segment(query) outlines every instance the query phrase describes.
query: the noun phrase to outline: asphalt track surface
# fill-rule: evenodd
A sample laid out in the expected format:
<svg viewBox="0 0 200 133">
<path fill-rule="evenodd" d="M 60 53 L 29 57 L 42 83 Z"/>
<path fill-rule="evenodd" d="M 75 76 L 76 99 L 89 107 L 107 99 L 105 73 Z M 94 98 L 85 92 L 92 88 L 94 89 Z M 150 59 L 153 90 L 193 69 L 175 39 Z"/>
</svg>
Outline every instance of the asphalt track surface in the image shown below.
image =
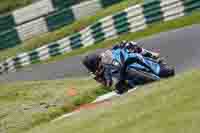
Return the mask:
<svg viewBox="0 0 200 133">
<path fill-rule="evenodd" d="M 139 40 L 144 47 L 150 50 L 153 48 L 160 49 L 161 55 L 167 58 L 168 63 L 173 66 L 175 66 L 176 72 L 180 73 L 181 72 L 186 71 L 192 68 L 200 67 L 200 25 L 192 25 L 184 28 L 162 33 L 149 37 Z M 48 64 L 38 64 L 22 69 L 17 72 L 11 72 L 6 74 L 0 75 L 0 82 L 6 82 L 34 80 L 50 80 L 68 78 L 72 77 L 77 78 L 84 77 L 88 75 L 86 70 L 81 63 L 82 56 L 77 56 L 73 57 L 64 59 L 64 60 Z"/>
</svg>

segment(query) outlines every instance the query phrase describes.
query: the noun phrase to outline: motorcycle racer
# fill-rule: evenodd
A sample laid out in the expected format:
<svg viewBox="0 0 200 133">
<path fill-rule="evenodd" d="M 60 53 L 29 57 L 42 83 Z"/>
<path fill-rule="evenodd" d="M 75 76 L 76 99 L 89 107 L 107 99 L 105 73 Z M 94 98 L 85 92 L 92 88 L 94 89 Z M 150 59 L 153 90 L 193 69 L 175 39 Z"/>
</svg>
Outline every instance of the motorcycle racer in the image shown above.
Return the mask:
<svg viewBox="0 0 200 133">
<path fill-rule="evenodd" d="M 166 66 L 160 64 L 156 61 L 155 60 L 159 58 L 159 54 L 152 53 L 152 52 L 138 46 L 136 42 L 123 42 L 110 49 L 109 49 L 105 51 L 100 54 L 95 54 L 87 56 L 86 57 L 83 62 L 83 63 L 88 69 L 90 71 L 95 75 L 95 80 L 105 85 L 106 86 L 110 87 L 113 83 L 112 77 L 117 77 L 118 81 L 119 81 L 116 85 L 116 89 L 120 91 L 120 93 L 121 93 L 127 90 L 123 88 L 124 87 L 122 87 L 125 82 L 125 79 L 128 77 L 129 73 L 127 70 L 128 66 L 132 65 L 131 66 L 138 70 L 140 70 L 153 73 L 161 77 L 167 77 L 174 74 L 173 70 L 169 68 L 166 68 Z M 147 75 L 142 75 L 143 77 L 141 78 L 141 74 L 136 71 L 135 71 L 134 75 L 132 72 L 131 80 L 129 84 L 129 88 L 133 87 L 137 78 L 141 81 L 150 81 L 153 80 L 148 78 L 150 77 L 144 77 Z M 135 79 L 132 78 L 134 77 Z"/>
</svg>

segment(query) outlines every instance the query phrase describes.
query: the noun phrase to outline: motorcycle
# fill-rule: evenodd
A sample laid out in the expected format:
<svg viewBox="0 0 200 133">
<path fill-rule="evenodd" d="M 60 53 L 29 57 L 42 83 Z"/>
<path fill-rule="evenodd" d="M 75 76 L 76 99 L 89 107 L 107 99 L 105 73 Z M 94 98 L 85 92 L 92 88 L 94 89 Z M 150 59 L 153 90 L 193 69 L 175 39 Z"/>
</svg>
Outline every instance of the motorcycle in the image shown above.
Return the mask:
<svg viewBox="0 0 200 133">
<path fill-rule="evenodd" d="M 98 66 L 102 56 L 99 58 L 102 53 L 111 52 L 112 57 L 112 61 L 110 61 L 110 69 L 112 77 L 112 81 L 115 81 L 114 85 L 115 89 L 118 94 L 121 94 L 138 85 L 143 85 L 151 82 L 158 81 L 163 78 L 167 78 L 175 75 L 175 71 L 173 67 L 169 66 L 164 59 L 159 58 L 159 61 L 148 57 L 144 57 L 138 53 L 137 56 L 142 59 L 143 64 L 142 65 L 138 63 L 138 61 L 131 57 L 129 53 L 120 51 L 121 50 L 109 50 L 111 49 L 98 53 L 100 52 L 90 54 L 84 57 L 83 62 L 84 66 L 93 74 L 95 75 L 95 80 L 101 83 L 106 84 L 102 81 L 104 81 L 103 76 L 101 71 L 99 75 L 97 72 Z M 109 57 L 105 57 L 106 60 L 109 60 Z M 102 70 L 104 69 L 99 69 Z"/>
</svg>

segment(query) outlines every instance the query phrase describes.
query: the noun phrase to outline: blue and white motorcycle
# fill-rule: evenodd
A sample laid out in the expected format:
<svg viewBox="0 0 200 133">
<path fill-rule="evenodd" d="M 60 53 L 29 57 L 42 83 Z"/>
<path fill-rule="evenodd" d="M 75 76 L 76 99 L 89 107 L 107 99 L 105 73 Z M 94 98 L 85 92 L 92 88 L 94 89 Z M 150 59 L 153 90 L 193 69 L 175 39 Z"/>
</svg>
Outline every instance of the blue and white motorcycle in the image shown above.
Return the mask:
<svg viewBox="0 0 200 133">
<path fill-rule="evenodd" d="M 135 87 L 133 86 L 142 85 L 151 82 L 160 80 L 162 78 L 167 78 L 175 75 L 175 71 L 173 67 L 169 66 L 166 62 L 162 61 L 158 61 L 152 58 L 142 56 L 141 54 L 135 53 L 130 52 L 125 49 L 109 49 L 99 53 L 93 53 L 88 55 L 83 59 L 83 63 L 86 68 L 97 77 L 94 79 L 101 83 L 106 84 L 107 79 L 112 78 L 112 81 L 115 81 L 115 88 L 117 92 L 117 93 L 121 94 L 125 92 L 129 89 Z"/>
</svg>

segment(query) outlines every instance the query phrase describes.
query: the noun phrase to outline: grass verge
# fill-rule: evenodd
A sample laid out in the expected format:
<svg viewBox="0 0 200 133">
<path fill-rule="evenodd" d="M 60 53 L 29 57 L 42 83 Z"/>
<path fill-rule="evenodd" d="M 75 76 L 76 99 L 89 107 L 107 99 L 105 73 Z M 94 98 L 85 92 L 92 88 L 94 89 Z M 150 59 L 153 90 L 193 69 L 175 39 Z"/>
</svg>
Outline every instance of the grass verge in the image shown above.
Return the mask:
<svg viewBox="0 0 200 133">
<path fill-rule="evenodd" d="M 40 0 L 1 0 L 0 3 L 0 14 L 6 13 L 12 11 L 26 6 L 29 5 L 34 2 L 38 1 Z M 85 0 L 75 0 L 77 1 L 76 3 L 82 2 L 83 1 L 87 1 Z"/>
<path fill-rule="evenodd" d="M 0 3 L 0 14 L 6 13 L 14 10 L 25 6 L 32 3 L 34 0 L 1 0 Z"/>
<path fill-rule="evenodd" d="M 58 40 L 64 37 L 72 34 L 75 33 L 94 23 L 100 19 L 113 14 L 126 8 L 130 6 L 143 1 L 144 0 L 124 0 L 123 2 L 119 3 L 98 12 L 97 12 L 95 16 L 87 17 L 77 21 L 70 25 L 64 27 L 60 29 L 53 32 L 49 32 L 37 37 L 31 39 L 26 41 L 23 43 L 17 46 L 16 47 L 1 51 L 0 54 L 0 61 L 4 60 L 10 57 L 15 56 L 20 53 L 30 51 L 54 41 Z"/>
<path fill-rule="evenodd" d="M 26 133 L 56 133 L 54 132 L 64 133 L 68 132 L 73 133 L 117 133 L 130 133 L 137 132 L 144 133 L 142 132 L 155 133 L 170 133 L 168 132 L 177 133 L 188 132 L 197 133 L 200 129 L 199 125 L 200 119 L 200 99 L 199 95 L 200 91 L 199 87 L 200 71 L 196 70 L 197 71 L 188 72 L 184 74 L 179 75 L 174 78 L 151 84 L 140 88 L 133 93 L 124 95 L 118 99 L 113 100 L 111 105 L 98 107 L 95 109 L 88 111 L 84 111 L 79 114 L 75 116 L 58 121 L 54 123 L 47 123 L 34 128 Z"/>
<path fill-rule="evenodd" d="M 20 82 L 8 84 L 2 84 L 0 88 L 1 91 L 0 96 L 0 132 L 5 133 L 3 132 L 16 133 L 20 133 L 34 127 L 35 126 L 53 119 L 58 116 L 64 113 L 69 112 L 76 108 L 80 105 L 90 102 L 100 95 L 104 93 L 108 92 L 108 90 L 102 87 L 93 80 L 85 79 L 80 79 L 82 80 L 76 79 L 78 80 L 66 80 L 48 81 L 44 81 L 34 82 L 36 81 L 28 82 Z M 68 90 L 71 88 L 75 88 L 78 94 L 75 96 L 68 96 Z"/>
</svg>

